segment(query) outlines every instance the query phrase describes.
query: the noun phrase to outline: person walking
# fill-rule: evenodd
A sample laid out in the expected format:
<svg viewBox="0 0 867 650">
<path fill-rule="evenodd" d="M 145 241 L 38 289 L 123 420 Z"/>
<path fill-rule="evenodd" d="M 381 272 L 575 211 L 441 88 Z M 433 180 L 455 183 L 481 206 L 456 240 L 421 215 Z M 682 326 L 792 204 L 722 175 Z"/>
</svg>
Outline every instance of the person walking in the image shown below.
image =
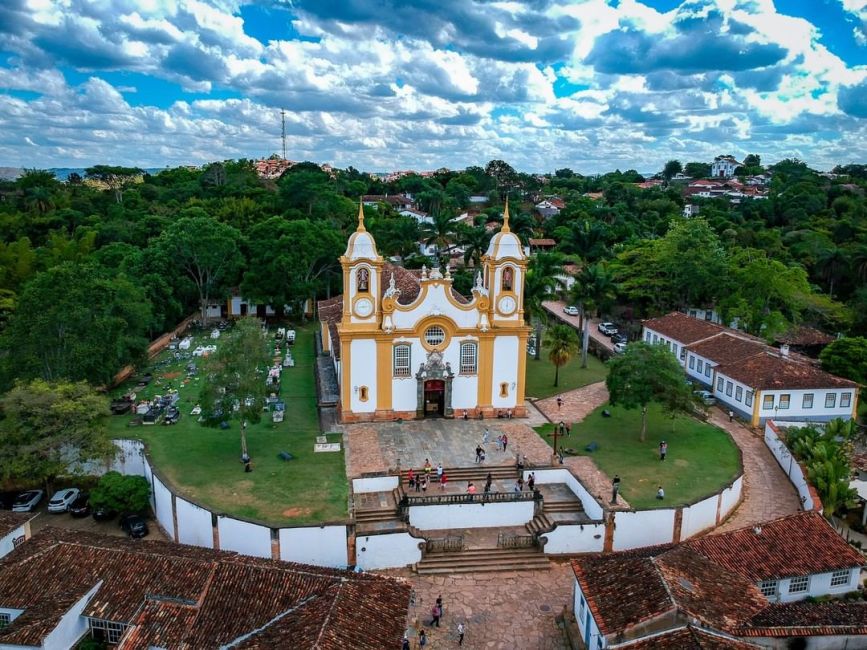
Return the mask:
<svg viewBox="0 0 867 650">
<path fill-rule="evenodd" d="M 734 414 L 733 410 L 729 409 L 728 414 L 729 422 L 733 422 Z"/>
<path fill-rule="evenodd" d="M 441 491 L 444 491 L 447 484 L 447 475 L 443 472 L 441 476 L 440 477 L 440 483 Z"/>
<path fill-rule="evenodd" d="M 621 480 L 619 475 L 615 474 L 612 483 L 612 495 L 611 504 L 616 504 L 618 494 Z"/>
<path fill-rule="evenodd" d="M 463 623 L 459 623 L 457 627 L 458 639 L 458 645 L 461 646 L 463 645 L 464 637 L 465 633 L 464 631 L 464 627 Z"/>
<path fill-rule="evenodd" d="M 659 444 L 659 457 L 660 461 L 664 461 L 666 457 L 667 453 L 667 442 L 663 440 Z"/>
<path fill-rule="evenodd" d="M 422 478 L 422 483 L 421 488 L 423 493 L 427 493 L 426 492 L 428 485 L 428 477 L 426 476 Z"/>
<path fill-rule="evenodd" d="M 407 475 L 408 485 L 410 489 L 413 489 L 415 485 L 415 477 L 414 472 L 412 468 L 411 467 L 408 471 Z"/>
<path fill-rule="evenodd" d="M 423 477 L 422 476 L 418 476 L 415 480 L 415 492 L 420 492 L 421 488 L 421 485 Z"/>
<path fill-rule="evenodd" d="M 481 446 L 479 445 L 478 444 L 475 450 L 476 457 L 475 462 L 480 464 L 481 460 L 483 451 Z"/>
<path fill-rule="evenodd" d="M 441 610 L 439 605 L 435 604 L 432 609 L 432 618 L 431 627 L 435 626 L 440 627 Z"/>
<path fill-rule="evenodd" d="M 502 448 L 503 452 L 506 452 L 508 443 L 508 438 L 505 432 L 502 436 Z"/>
<path fill-rule="evenodd" d="M 558 412 L 561 408 L 563 403 L 563 401 L 562 397 L 558 396 L 556 399 L 557 406 L 558 408 Z"/>
<path fill-rule="evenodd" d="M 531 472 L 529 476 L 527 482 L 528 488 L 531 492 L 532 491 L 534 490 L 535 482 L 535 473 Z"/>
<path fill-rule="evenodd" d="M 524 486 L 524 480 L 522 476 L 519 476 L 517 482 L 519 489 L 520 492 L 523 492 Z"/>
<path fill-rule="evenodd" d="M 430 462 L 427 458 L 425 459 L 424 470 L 425 476 L 429 478 L 432 470 L 432 467 Z"/>
<path fill-rule="evenodd" d="M 442 481 L 441 480 L 443 473 L 444 469 L 443 468 L 442 463 L 438 463 L 436 471 L 438 480 Z"/>
<path fill-rule="evenodd" d="M 483 445 L 487 445 L 489 441 L 490 433 L 489 428 L 485 427 L 483 435 L 482 443 Z"/>
<path fill-rule="evenodd" d="M 411 650 L 410 642 L 408 638 L 405 633 L 402 642 L 402 650 Z"/>
<path fill-rule="evenodd" d="M 419 647 L 422 648 L 426 646 L 427 644 L 427 640 L 426 633 L 423 629 L 419 631 L 418 639 L 419 637 Z"/>
</svg>

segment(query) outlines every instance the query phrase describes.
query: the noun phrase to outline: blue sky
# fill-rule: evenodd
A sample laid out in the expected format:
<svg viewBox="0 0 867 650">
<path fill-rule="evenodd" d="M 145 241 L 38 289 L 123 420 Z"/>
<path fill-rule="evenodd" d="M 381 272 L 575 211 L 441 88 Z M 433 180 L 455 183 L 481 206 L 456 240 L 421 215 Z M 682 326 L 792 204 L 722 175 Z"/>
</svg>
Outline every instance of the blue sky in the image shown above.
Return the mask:
<svg viewBox="0 0 867 650">
<path fill-rule="evenodd" d="M 501 157 L 524 171 L 550 171 L 564 165 L 585 173 L 631 168 L 654 172 L 668 159 L 707 160 L 720 153 L 758 153 L 768 162 L 795 156 L 823 170 L 838 163 L 859 162 L 867 146 L 867 0 L 255 0 L 118 0 L 96 3 L 85 0 L 2 0 L 0 16 L 0 166 L 80 166 L 101 163 L 159 166 L 268 155 L 280 150 L 280 108 L 286 108 L 288 157 L 370 170 L 460 168 Z"/>
</svg>

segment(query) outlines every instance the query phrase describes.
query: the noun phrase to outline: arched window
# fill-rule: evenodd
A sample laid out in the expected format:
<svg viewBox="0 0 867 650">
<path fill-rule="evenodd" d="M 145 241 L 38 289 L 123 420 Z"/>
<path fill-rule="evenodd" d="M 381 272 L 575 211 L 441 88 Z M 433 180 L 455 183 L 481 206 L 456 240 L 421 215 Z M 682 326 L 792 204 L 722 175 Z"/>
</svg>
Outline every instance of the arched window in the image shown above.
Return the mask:
<svg viewBox="0 0 867 650">
<path fill-rule="evenodd" d="M 364 402 L 368 401 L 368 387 L 366 386 L 361 386 L 359 390 L 359 401 Z"/>
<path fill-rule="evenodd" d="M 504 268 L 502 275 L 502 291 L 513 291 L 514 277 L 514 272 L 512 268 L 508 266 Z"/>
<path fill-rule="evenodd" d="M 369 292 L 369 271 L 366 267 L 361 267 L 357 272 L 357 292 Z"/>
<path fill-rule="evenodd" d="M 476 343 L 462 343 L 460 347 L 460 374 L 477 374 L 477 347 Z"/>
<path fill-rule="evenodd" d="M 504 398 L 508 397 L 509 386 L 507 382 L 501 382 L 500 385 L 500 392 L 499 397 Z"/>
<path fill-rule="evenodd" d="M 411 349 L 409 345 L 396 345 L 394 348 L 394 354 L 393 375 L 399 377 L 406 377 L 410 376 L 411 362 Z"/>
</svg>

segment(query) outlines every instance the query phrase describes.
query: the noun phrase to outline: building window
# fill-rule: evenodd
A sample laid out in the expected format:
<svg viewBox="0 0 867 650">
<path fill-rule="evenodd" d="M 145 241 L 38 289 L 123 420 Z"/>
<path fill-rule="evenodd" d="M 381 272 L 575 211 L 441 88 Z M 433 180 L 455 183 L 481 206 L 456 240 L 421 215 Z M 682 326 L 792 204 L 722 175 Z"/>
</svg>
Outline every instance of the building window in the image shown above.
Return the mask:
<svg viewBox="0 0 867 650">
<path fill-rule="evenodd" d="M 91 633 L 92 639 L 113 645 L 118 644 L 128 625 L 105 620 L 89 618 L 88 623 Z"/>
<path fill-rule="evenodd" d="M 462 343 L 460 347 L 460 374 L 475 374 L 477 371 L 477 345 L 474 343 Z"/>
<path fill-rule="evenodd" d="M 838 587 L 848 585 L 850 580 L 851 570 L 849 569 L 844 569 L 842 570 L 834 571 L 831 578 L 830 587 Z"/>
<path fill-rule="evenodd" d="M 394 349 L 394 376 L 401 377 L 405 377 L 410 376 L 411 368 L 411 349 L 410 345 L 397 345 Z"/>
<path fill-rule="evenodd" d="M 742 401 L 742 397 L 743 391 L 742 387 L 738 386 L 735 390 L 735 397 L 736 401 L 740 402 Z"/>
<path fill-rule="evenodd" d="M 710 377 L 712 368 L 710 364 L 711 363 L 706 363 L 705 366 L 705 375 L 706 377 Z"/>
<path fill-rule="evenodd" d="M 672 353 L 676 355 L 674 356 L 677 356 L 678 347 L 677 344 L 676 344 L 672 342 L 671 349 Z"/>
<path fill-rule="evenodd" d="M 763 398 L 763 409 L 768 410 L 773 409 L 774 405 L 774 395 L 765 395 Z"/>
<path fill-rule="evenodd" d="M 700 358 L 697 362 L 697 368 L 696 366 L 697 372 L 698 374 L 702 374 L 704 369 L 704 363 Z"/>
<path fill-rule="evenodd" d="M 427 344 L 434 347 L 442 344 L 445 339 L 445 331 L 439 326 L 435 325 L 428 328 L 424 334 Z"/>
<path fill-rule="evenodd" d="M 725 391 L 727 396 L 731 397 L 732 396 L 733 388 L 733 384 L 731 381 L 727 381 L 729 382 L 726 382 L 726 389 Z"/>
<path fill-rule="evenodd" d="M 653 343 L 656 344 L 658 343 L 659 339 L 659 338 L 655 333 L 653 336 Z"/>
<path fill-rule="evenodd" d="M 781 394 L 779 398 L 779 403 L 778 408 L 782 410 L 783 409 L 789 409 L 790 403 L 790 394 Z"/>
<path fill-rule="evenodd" d="M 808 591 L 809 581 L 809 576 L 799 576 L 790 579 L 788 593 L 792 594 L 795 593 L 802 593 Z"/>
<path fill-rule="evenodd" d="M 724 386 L 724 382 L 723 378 L 719 377 L 717 380 L 717 392 L 722 393 L 723 391 Z"/>
<path fill-rule="evenodd" d="M 647 331 L 645 333 L 645 341 L 649 343 L 651 342 L 651 332 Z"/>
<path fill-rule="evenodd" d="M 0 613 L 0 629 L 7 627 L 11 622 L 11 614 L 7 613 Z"/>
<path fill-rule="evenodd" d="M 690 355 L 689 358 L 689 368 L 694 370 L 696 358 L 692 355 Z"/>
<path fill-rule="evenodd" d="M 687 351 L 685 347 L 681 347 L 680 356 L 680 360 L 683 361 L 686 357 Z"/>
<path fill-rule="evenodd" d="M 813 407 L 814 393 L 804 393 L 802 401 L 802 409 L 810 409 Z"/>
<path fill-rule="evenodd" d="M 835 408 L 836 402 L 836 393 L 826 393 L 825 408 Z"/>
<path fill-rule="evenodd" d="M 840 406 L 842 408 L 847 408 L 851 406 L 851 400 L 852 392 L 845 392 L 841 393 Z"/>
<path fill-rule="evenodd" d="M 760 583 L 760 588 L 761 592 L 764 596 L 768 598 L 772 598 L 777 595 L 778 581 L 776 580 L 765 580 Z"/>
<path fill-rule="evenodd" d="M 749 390 L 746 391 L 745 402 L 746 406 L 752 406 L 753 402 L 753 391 Z"/>
<path fill-rule="evenodd" d="M 361 386 L 359 389 L 359 401 L 364 402 L 368 401 L 368 387 L 366 386 Z"/>
<path fill-rule="evenodd" d="M 499 397 L 504 398 L 508 397 L 508 383 L 506 382 L 501 382 L 500 385 L 500 390 Z"/>
</svg>

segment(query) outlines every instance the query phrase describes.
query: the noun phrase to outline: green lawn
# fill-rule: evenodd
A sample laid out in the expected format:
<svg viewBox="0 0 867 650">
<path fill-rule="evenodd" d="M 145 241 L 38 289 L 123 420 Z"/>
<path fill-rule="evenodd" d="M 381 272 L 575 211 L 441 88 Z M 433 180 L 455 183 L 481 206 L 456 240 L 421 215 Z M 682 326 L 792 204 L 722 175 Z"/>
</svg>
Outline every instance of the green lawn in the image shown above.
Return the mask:
<svg viewBox="0 0 867 650">
<path fill-rule="evenodd" d="M 296 367 L 284 369 L 280 396 L 286 403 L 286 415 L 283 423 L 273 424 L 269 413 L 263 413 L 263 421 L 247 427 L 248 447 L 255 471 L 245 474 L 240 459 L 240 435 L 238 421 L 232 420 L 228 431 L 203 426 L 189 413 L 197 401 L 200 380 L 195 379 L 180 388 L 182 418 L 177 424 L 128 427 L 129 416 L 113 416 L 110 421 L 112 436 L 139 438 L 147 444 L 154 465 L 165 479 L 180 493 L 217 512 L 237 515 L 277 525 L 337 520 L 346 516 L 348 492 L 343 453 L 314 453 L 315 436 L 319 434 L 314 371 L 313 327 L 297 328 L 297 340 L 293 348 Z M 166 365 L 153 371 L 155 381 L 139 394 L 147 397 L 179 385 L 184 376 L 173 377 L 188 361 Z M 287 462 L 278 458 L 277 453 L 286 450 L 296 458 Z M 329 437 L 329 442 L 339 442 L 340 436 Z M 158 362 L 171 353 L 166 352 L 154 361 Z"/>
<path fill-rule="evenodd" d="M 693 502 L 720 490 L 738 475 L 741 465 L 738 448 L 726 432 L 711 425 L 686 417 L 678 417 L 673 421 L 654 406 L 649 407 L 646 443 L 639 442 L 641 415 L 639 410 L 628 411 L 606 405 L 592 412 L 580 423 L 573 426 L 571 436 L 558 439 L 558 444 L 591 457 L 600 469 L 612 477 L 618 473 L 621 478 L 621 493 L 633 507 L 640 508 L 679 505 Z M 548 435 L 555 425 L 547 424 L 536 429 L 550 445 L 554 438 Z M 665 462 L 659 461 L 658 446 L 661 440 L 668 442 L 668 453 Z M 658 485 L 663 486 L 667 498 L 661 502 L 655 498 Z M 590 454 L 583 449 L 593 440 L 600 447 Z M 611 418 L 602 418 L 603 407 L 610 410 Z"/>
<path fill-rule="evenodd" d="M 560 368 L 559 387 L 554 387 L 555 368 L 548 358 L 548 349 L 543 346 L 539 361 L 528 355 L 526 366 L 526 396 L 530 398 L 543 398 L 604 380 L 607 375 L 607 370 L 604 364 L 594 356 L 588 353 L 588 366 L 585 370 L 580 367 L 580 352 L 569 362 Z M 546 338 L 543 333 L 543 345 Z"/>
</svg>

